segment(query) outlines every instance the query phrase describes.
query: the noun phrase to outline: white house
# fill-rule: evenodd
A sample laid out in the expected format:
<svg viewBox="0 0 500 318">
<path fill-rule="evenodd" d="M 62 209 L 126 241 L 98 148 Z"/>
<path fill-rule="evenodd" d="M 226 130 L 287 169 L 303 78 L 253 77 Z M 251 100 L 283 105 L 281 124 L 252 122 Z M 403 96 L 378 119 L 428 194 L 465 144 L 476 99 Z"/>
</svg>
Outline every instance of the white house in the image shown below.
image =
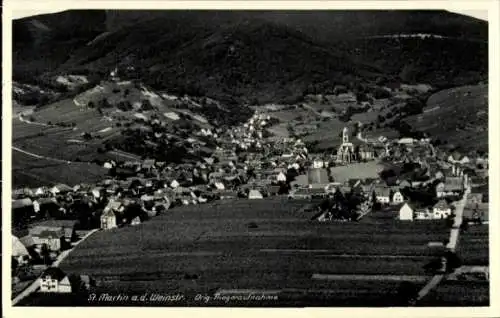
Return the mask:
<svg viewBox="0 0 500 318">
<path fill-rule="evenodd" d="M 28 263 L 29 259 L 31 258 L 29 253 L 28 251 L 22 242 L 16 236 L 12 236 L 12 257 L 16 259 L 20 265 L 21 264 Z"/>
<path fill-rule="evenodd" d="M 179 187 L 179 185 L 180 185 L 178 181 L 174 179 L 170 184 L 170 187 L 175 188 Z"/>
<path fill-rule="evenodd" d="M 251 199 L 263 199 L 263 198 L 262 194 L 257 190 L 253 189 L 249 191 L 249 193 L 248 198 Z"/>
<path fill-rule="evenodd" d="M 399 211 L 399 220 L 408 221 L 413 221 L 414 215 L 414 210 L 410 207 L 408 203 L 404 203 L 401 207 Z"/>
<path fill-rule="evenodd" d="M 466 164 L 470 163 L 470 159 L 466 156 L 463 157 L 458 161 L 462 164 Z"/>
<path fill-rule="evenodd" d="M 319 159 L 315 159 L 313 162 L 312 167 L 315 168 L 323 168 L 324 166 L 324 161 Z"/>
<path fill-rule="evenodd" d="M 395 204 L 399 204 L 404 202 L 404 198 L 401 192 L 399 191 L 397 191 L 393 194 L 392 199 L 392 203 Z"/>
<path fill-rule="evenodd" d="M 285 174 L 282 172 L 280 172 L 277 176 L 277 178 L 276 176 L 278 182 L 286 182 L 287 179 Z"/>
<path fill-rule="evenodd" d="M 107 230 L 118 227 L 117 226 L 117 221 L 116 216 L 113 210 L 111 209 L 109 209 L 102 214 L 100 219 L 101 223 L 101 229 L 106 230 Z"/>
<path fill-rule="evenodd" d="M 139 216 L 138 216 L 133 219 L 132 220 L 130 224 L 132 225 L 132 226 L 141 224 L 141 221 Z"/>
<path fill-rule="evenodd" d="M 51 267 L 46 269 L 39 279 L 40 290 L 39 291 L 43 293 L 71 293 L 72 289 L 70 281 L 67 275 L 60 269 L 56 267 Z"/>
<path fill-rule="evenodd" d="M 435 219 L 440 219 L 448 217 L 450 214 L 451 216 L 451 208 L 444 199 L 442 199 L 434 205 L 433 210 L 433 215 Z"/>
</svg>

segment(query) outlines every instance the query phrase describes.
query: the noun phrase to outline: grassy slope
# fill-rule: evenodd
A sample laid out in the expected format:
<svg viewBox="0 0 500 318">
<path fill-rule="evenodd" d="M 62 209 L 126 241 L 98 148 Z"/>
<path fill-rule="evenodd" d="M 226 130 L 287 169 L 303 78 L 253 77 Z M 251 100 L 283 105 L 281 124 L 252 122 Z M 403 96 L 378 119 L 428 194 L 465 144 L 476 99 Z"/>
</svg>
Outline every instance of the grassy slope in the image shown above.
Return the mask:
<svg viewBox="0 0 500 318">
<path fill-rule="evenodd" d="M 445 141 L 451 146 L 459 147 L 465 150 L 471 150 L 475 149 L 488 150 L 488 85 L 476 85 L 474 86 L 465 86 L 441 91 L 431 96 L 428 101 L 423 114 L 418 115 L 407 118 L 406 121 L 417 130 L 427 132 L 434 138 Z"/>
</svg>

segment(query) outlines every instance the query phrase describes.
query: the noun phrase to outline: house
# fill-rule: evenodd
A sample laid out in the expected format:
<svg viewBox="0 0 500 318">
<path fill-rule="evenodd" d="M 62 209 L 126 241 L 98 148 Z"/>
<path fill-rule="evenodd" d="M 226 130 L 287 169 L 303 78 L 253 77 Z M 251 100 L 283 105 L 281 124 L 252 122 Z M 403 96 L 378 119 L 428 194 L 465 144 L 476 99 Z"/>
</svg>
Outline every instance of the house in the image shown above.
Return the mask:
<svg viewBox="0 0 500 318">
<path fill-rule="evenodd" d="M 12 219 L 13 225 L 22 224 L 26 224 L 27 219 L 35 215 L 34 207 L 33 202 L 30 198 L 22 198 L 24 199 L 13 200 L 11 205 L 12 211 Z"/>
<path fill-rule="evenodd" d="M 443 219 L 451 215 L 451 208 L 446 201 L 447 200 L 441 199 L 434 205 L 433 210 L 433 217 L 436 219 Z"/>
<path fill-rule="evenodd" d="M 55 267 L 48 267 L 39 279 L 40 290 L 39 291 L 43 293 L 72 293 L 72 288 L 71 283 L 68 276 L 59 268 Z"/>
<path fill-rule="evenodd" d="M 28 262 L 31 257 L 25 245 L 21 242 L 19 238 L 15 236 L 12 236 L 12 254 L 11 252 L 12 257 L 16 259 L 19 265 L 20 264 L 24 264 L 28 263 Z"/>
<path fill-rule="evenodd" d="M 78 221 L 72 220 L 44 220 L 46 221 L 38 222 L 37 224 L 33 229 L 31 233 L 39 231 L 48 230 L 63 230 L 64 240 L 68 243 L 72 242 L 76 238 L 76 234 L 75 227 Z"/>
<path fill-rule="evenodd" d="M 415 211 L 415 219 L 418 220 L 430 220 L 434 219 L 434 216 L 432 212 L 428 209 L 423 209 Z"/>
<path fill-rule="evenodd" d="M 481 202 L 474 205 L 467 205 L 464 209 L 463 218 L 464 222 L 472 223 L 489 224 L 489 205 L 490 204 Z"/>
<path fill-rule="evenodd" d="M 101 225 L 101 229 L 106 230 L 107 230 L 118 227 L 117 226 L 117 219 L 114 211 L 112 210 L 108 210 L 104 212 L 103 213 L 100 218 Z"/>
<path fill-rule="evenodd" d="M 279 172 L 277 176 L 276 175 L 276 180 L 279 182 L 286 182 L 287 178 L 285 173 L 283 172 Z"/>
<path fill-rule="evenodd" d="M 403 203 L 405 199 L 401 192 L 399 191 L 395 191 L 392 196 L 392 203 L 395 204 L 399 204 Z"/>
<path fill-rule="evenodd" d="M 56 199 L 52 197 L 53 198 L 39 198 L 34 201 L 33 202 L 34 212 L 40 216 L 43 217 L 48 215 L 49 216 L 53 216 L 59 211 L 60 207 L 60 206 Z"/>
<path fill-rule="evenodd" d="M 274 196 L 274 195 L 278 195 L 280 192 L 281 187 L 278 185 L 269 185 L 267 189 L 268 189 L 268 191 L 269 195 Z"/>
<path fill-rule="evenodd" d="M 378 202 L 382 204 L 389 204 L 391 201 L 391 190 L 389 187 L 381 186 L 376 186 L 374 190 L 376 199 L 377 201 Z"/>
<path fill-rule="evenodd" d="M 46 187 L 40 187 L 36 189 L 34 193 L 35 196 L 46 196 L 49 192 L 48 188 Z"/>
<path fill-rule="evenodd" d="M 66 240 L 65 235 L 63 228 L 59 227 L 54 228 L 48 227 L 49 228 L 44 227 L 36 226 L 28 231 L 33 239 L 36 246 L 39 247 L 46 245 L 50 251 L 60 251 L 65 245 Z"/>
<path fill-rule="evenodd" d="M 59 194 L 63 194 L 69 192 L 73 190 L 73 188 L 65 184 L 57 184 L 48 191 L 54 195 Z"/>
<path fill-rule="evenodd" d="M 101 229 L 108 230 L 117 227 L 120 222 L 117 217 L 117 214 L 123 214 L 125 210 L 125 205 L 122 201 L 117 201 L 111 198 L 107 205 L 104 209 L 100 219 L 101 223 Z"/>
<path fill-rule="evenodd" d="M 467 197 L 467 201 L 466 205 L 469 206 L 474 206 L 483 202 L 483 194 L 481 193 L 469 193 Z"/>
<path fill-rule="evenodd" d="M 214 187 L 218 190 L 225 190 L 225 185 L 221 182 L 214 182 Z"/>
<path fill-rule="evenodd" d="M 399 182 L 398 187 L 399 189 L 410 188 L 412 187 L 412 185 L 410 181 L 406 180 L 403 180 Z"/>
<path fill-rule="evenodd" d="M 178 181 L 174 179 L 174 180 L 171 181 L 170 186 L 170 187 L 175 189 L 176 188 L 180 186 L 179 182 Z"/>
<path fill-rule="evenodd" d="M 407 203 L 405 203 L 400 207 L 399 212 L 399 220 L 406 221 L 413 221 L 414 217 L 414 212 L 413 208 Z"/>
<path fill-rule="evenodd" d="M 434 174 L 434 178 L 438 180 L 444 180 L 445 176 L 443 172 L 444 171 L 439 170 Z"/>
<path fill-rule="evenodd" d="M 460 195 L 462 192 L 464 188 L 463 179 L 460 177 L 446 177 L 446 181 L 438 183 L 436 186 L 436 196 L 439 198 L 449 196 Z"/>
<path fill-rule="evenodd" d="M 135 226 L 135 225 L 139 225 L 141 224 L 141 220 L 139 216 L 138 216 L 134 218 L 133 218 L 130 223 L 130 225 Z"/>
<path fill-rule="evenodd" d="M 256 190 L 257 189 L 252 189 L 249 191 L 248 198 L 251 199 L 263 199 L 263 196 L 260 191 Z"/>
</svg>

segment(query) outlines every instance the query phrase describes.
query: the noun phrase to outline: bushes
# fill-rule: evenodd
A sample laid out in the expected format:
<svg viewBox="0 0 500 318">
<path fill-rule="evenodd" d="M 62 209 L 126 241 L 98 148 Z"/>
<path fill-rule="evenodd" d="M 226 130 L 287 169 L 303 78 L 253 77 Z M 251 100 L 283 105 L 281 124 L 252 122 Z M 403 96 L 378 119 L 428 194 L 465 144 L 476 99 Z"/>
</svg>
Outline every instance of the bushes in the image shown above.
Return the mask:
<svg viewBox="0 0 500 318">
<path fill-rule="evenodd" d="M 392 96 L 390 92 L 389 91 L 385 89 L 380 87 L 376 87 L 372 92 L 372 94 L 375 99 L 382 99 L 389 98 Z"/>
</svg>

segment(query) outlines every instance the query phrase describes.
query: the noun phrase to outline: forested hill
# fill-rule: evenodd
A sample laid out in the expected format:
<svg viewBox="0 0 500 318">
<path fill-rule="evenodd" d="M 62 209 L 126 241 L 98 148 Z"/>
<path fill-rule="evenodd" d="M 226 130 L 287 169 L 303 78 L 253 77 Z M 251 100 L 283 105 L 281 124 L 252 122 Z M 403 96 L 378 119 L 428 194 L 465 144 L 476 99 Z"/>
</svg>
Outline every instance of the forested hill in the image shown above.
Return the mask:
<svg viewBox="0 0 500 318">
<path fill-rule="evenodd" d="M 98 79 L 107 76 L 112 69 L 134 67 L 134 72 L 125 76 L 142 81 L 159 90 L 167 90 L 178 94 L 201 95 L 232 103 L 296 102 L 310 86 L 330 88 L 336 85 L 371 84 L 386 80 L 426 83 L 437 86 L 470 84 L 487 78 L 487 22 L 443 11 L 195 11 L 93 11 L 68 11 L 51 15 L 37 16 L 14 21 L 14 79 L 20 83 L 30 82 L 44 86 L 59 74 L 86 74 Z M 455 38 L 454 40 L 420 39 L 367 39 L 372 36 L 403 33 L 432 33 Z"/>
</svg>

